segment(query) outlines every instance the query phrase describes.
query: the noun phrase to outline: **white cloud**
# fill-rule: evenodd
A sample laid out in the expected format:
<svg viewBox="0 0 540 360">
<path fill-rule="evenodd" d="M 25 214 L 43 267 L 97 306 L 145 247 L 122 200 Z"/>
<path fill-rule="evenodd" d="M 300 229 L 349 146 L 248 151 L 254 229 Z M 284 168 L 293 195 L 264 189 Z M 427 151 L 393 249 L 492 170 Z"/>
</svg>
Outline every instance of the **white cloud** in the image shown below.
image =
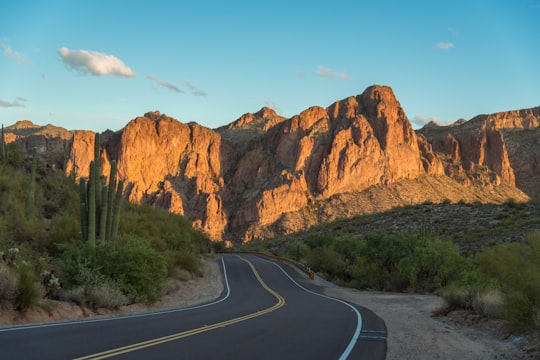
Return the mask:
<svg viewBox="0 0 540 360">
<path fill-rule="evenodd" d="M 337 78 L 346 81 L 350 81 L 351 79 L 349 75 L 347 73 L 343 72 L 337 72 L 329 68 L 323 66 L 319 66 L 316 72 L 316 73 L 318 77 L 327 78 Z"/>
<path fill-rule="evenodd" d="M 440 49 L 444 49 L 442 50 L 454 48 L 456 46 L 452 43 L 448 42 L 440 42 L 436 44 L 435 43 L 435 48 Z"/>
<path fill-rule="evenodd" d="M 191 93 L 196 96 L 207 96 L 207 93 L 203 90 L 199 89 L 187 80 L 182 80 L 182 82 L 186 87 L 190 89 Z"/>
<path fill-rule="evenodd" d="M 335 76 L 335 72 L 332 70 L 328 68 L 321 66 L 319 66 L 316 73 L 317 75 L 317 76 L 325 78 L 334 78 Z"/>
<path fill-rule="evenodd" d="M 176 86 L 172 84 L 162 80 L 159 78 L 155 76 L 147 76 L 147 80 L 148 79 L 155 82 L 160 85 L 167 88 L 172 91 L 179 93 L 183 93 L 183 91 L 181 90 Z"/>
<path fill-rule="evenodd" d="M 11 102 L 0 99 L 0 107 L 25 107 L 25 103 L 24 105 L 23 102 L 27 102 L 28 100 L 22 97 L 18 97 L 12 102 Z"/>
<path fill-rule="evenodd" d="M 32 63 L 22 55 L 18 52 L 12 49 L 11 46 L 5 43 L 1 43 L 0 45 L 4 50 L 4 55 L 8 58 L 17 62 L 18 63 L 26 65 L 31 65 Z"/>
<path fill-rule="evenodd" d="M 110 75 L 129 77 L 135 77 L 136 73 L 131 69 L 125 65 L 123 61 L 112 55 L 86 50 L 70 50 L 64 47 L 58 50 L 58 53 L 66 67 L 84 73 L 90 73 L 97 76 Z"/>
<path fill-rule="evenodd" d="M 454 28 L 452 27 L 448 27 L 447 29 L 449 33 L 453 36 L 457 36 L 459 35 L 458 31 Z"/>
<path fill-rule="evenodd" d="M 300 71 L 298 71 L 297 73 L 296 71 L 296 76 L 299 77 L 303 77 L 305 76 L 304 72 Z"/>
<path fill-rule="evenodd" d="M 281 115 L 282 113 L 281 109 L 272 101 L 268 100 L 266 100 L 265 103 L 265 105 L 269 108 L 273 110 L 278 114 Z"/>
<path fill-rule="evenodd" d="M 344 73 L 338 73 L 337 76 L 339 79 L 346 81 L 350 81 L 351 79 L 351 78 L 348 74 Z"/>
</svg>

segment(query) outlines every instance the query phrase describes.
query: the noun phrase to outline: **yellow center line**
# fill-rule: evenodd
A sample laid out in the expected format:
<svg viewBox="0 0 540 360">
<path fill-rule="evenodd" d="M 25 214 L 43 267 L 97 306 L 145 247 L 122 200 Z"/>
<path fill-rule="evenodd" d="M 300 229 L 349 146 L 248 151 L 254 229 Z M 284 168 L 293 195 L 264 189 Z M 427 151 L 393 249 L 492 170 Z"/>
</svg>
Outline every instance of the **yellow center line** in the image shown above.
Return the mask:
<svg viewBox="0 0 540 360">
<path fill-rule="evenodd" d="M 278 300 L 277 303 L 270 307 L 250 314 L 213 324 L 204 326 L 194 329 L 166 336 L 121 347 L 98 353 L 77 358 L 73 360 L 82 360 L 91 359 L 95 360 L 100 359 L 104 359 L 134 351 L 172 341 L 180 339 L 201 333 L 213 330 L 244 321 L 272 312 L 282 307 L 285 303 L 285 299 L 265 283 L 256 270 L 254 266 L 250 261 L 240 258 L 242 260 L 248 264 L 259 282 L 265 290 L 274 296 Z"/>
</svg>

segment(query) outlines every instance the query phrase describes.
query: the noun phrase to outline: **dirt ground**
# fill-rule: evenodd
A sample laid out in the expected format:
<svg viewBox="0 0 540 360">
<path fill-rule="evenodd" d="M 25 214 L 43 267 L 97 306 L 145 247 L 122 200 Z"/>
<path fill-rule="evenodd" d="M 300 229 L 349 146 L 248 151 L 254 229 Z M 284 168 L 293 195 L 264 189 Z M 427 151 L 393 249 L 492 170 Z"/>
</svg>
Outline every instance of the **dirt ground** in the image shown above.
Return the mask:
<svg viewBox="0 0 540 360">
<path fill-rule="evenodd" d="M 531 351 L 527 339 L 506 334 L 500 324 L 463 312 L 454 312 L 446 316 L 434 317 L 432 313 L 444 305 L 444 299 L 434 295 L 398 294 L 367 291 L 360 291 L 338 287 L 319 280 L 314 280 L 325 287 L 326 294 L 364 306 L 372 310 L 385 321 L 388 331 L 388 348 L 387 359 L 413 359 L 417 360 L 438 359 L 458 359 L 462 360 L 485 359 L 532 359 L 536 357 Z M 116 310 L 100 310 L 94 311 L 82 308 L 76 305 L 50 301 L 41 308 L 32 310 L 22 314 L 15 311 L 3 311 L 0 315 L 0 326 L 9 326 L 44 322 L 77 320 L 108 316 L 118 316 L 190 306 L 211 301 L 219 296 L 224 288 L 218 263 L 214 260 L 205 260 L 204 265 L 203 276 L 192 278 L 170 286 L 176 290 L 151 306 L 139 304 L 122 307 Z"/>
</svg>

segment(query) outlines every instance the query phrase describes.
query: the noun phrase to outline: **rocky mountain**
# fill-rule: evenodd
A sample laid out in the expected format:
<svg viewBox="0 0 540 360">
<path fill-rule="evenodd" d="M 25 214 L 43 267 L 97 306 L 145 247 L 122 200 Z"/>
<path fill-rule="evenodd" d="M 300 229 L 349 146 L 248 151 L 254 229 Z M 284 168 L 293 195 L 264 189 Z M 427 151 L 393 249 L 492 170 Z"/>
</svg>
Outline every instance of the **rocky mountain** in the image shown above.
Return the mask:
<svg viewBox="0 0 540 360">
<path fill-rule="evenodd" d="M 479 115 L 469 121 L 456 123 L 450 126 L 426 126 L 417 132 L 424 135 L 436 150 L 448 158 L 448 171 L 452 172 L 450 164 L 454 165 L 455 171 L 470 171 L 480 167 L 487 167 L 491 169 L 505 181 L 519 188 L 530 196 L 536 196 L 540 194 L 540 185 L 537 180 L 540 173 L 540 128 L 540 107 L 530 109 L 511 111 L 487 115 Z"/>
<path fill-rule="evenodd" d="M 225 239 L 239 242 L 287 233 L 338 218 L 387 210 L 397 206 L 423 203 L 460 202 L 500 203 L 510 198 L 521 201 L 539 192 L 540 188 L 534 181 L 540 150 L 536 135 L 540 108 L 477 117 L 469 121 L 460 121 L 453 126 L 443 127 L 433 124 L 415 132 L 390 87 L 373 85 L 359 95 L 338 101 L 326 108 L 314 106 L 290 118 L 285 118 L 266 108 L 242 116 L 227 126 L 212 130 L 194 123 L 186 124 L 158 112 L 151 112 L 132 120 L 120 132 L 104 132 L 101 137 L 101 157 L 103 173 L 108 174 L 108 165 L 111 159 L 118 161 L 118 175 L 128 183 L 126 195 L 132 202 L 147 201 L 188 217 L 214 239 Z M 57 132 L 56 136 L 41 135 L 45 142 L 55 138 L 59 144 L 67 144 L 67 154 L 55 156 L 67 161 L 65 171 L 87 177 L 89 162 L 93 156 L 94 134 L 87 131 Z M 39 151 L 48 155 L 59 152 L 59 145 L 51 146 L 49 151 Z M 34 134 L 39 127 L 27 123 L 26 132 Z M 31 135 L 18 134 L 17 141 L 25 142 Z M 14 134 L 22 131 L 7 127 L 6 132 Z"/>
</svg>

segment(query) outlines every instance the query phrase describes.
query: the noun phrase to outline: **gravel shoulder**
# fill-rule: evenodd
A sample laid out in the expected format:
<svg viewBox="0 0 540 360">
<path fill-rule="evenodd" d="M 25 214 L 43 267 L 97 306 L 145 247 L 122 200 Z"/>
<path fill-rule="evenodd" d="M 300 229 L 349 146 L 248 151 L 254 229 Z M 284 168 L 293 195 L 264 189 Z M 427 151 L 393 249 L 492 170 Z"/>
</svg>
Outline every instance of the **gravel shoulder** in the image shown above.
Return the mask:
<svg viewBox="0 0 540 360">
<path fill-rule="evenodd" d="M 446 359 L 472 360 L 477 359 L 532 359 L 531 355 L 521 350 L 513 337 L 506 335 L 499 324 L 479 318 L 475 318 L 466 313 L 453 313 L 445 317 L 434 317 L 433 313 L 444 305 L 444 300 L 440 297 L 432 295 L 405 294 L 362 291 L 335 286 L 321 280 L 313 280 L 323 287 L 327 295 L 351 302 L 369 308 L 385 321 L 388 331 L 388 348 L 387 359 L 413 359 L 417 360 Z M 153 305 L 135 304 L 114 310 L 104 309 L 91 310 L 72 304 L 49 301 L 44 307 L 21 313 L 12 310 L 0 312 L 0 327 L 39 323 L 78 320 L 102 317 L 119 316 L 191 306 L 211 301 L 219 296 L 225 288 L 217 259 L 206 259 L 203 263 L 202 273 L 198 276 L 170 285 L 172 292 Z"/>
</svg>

